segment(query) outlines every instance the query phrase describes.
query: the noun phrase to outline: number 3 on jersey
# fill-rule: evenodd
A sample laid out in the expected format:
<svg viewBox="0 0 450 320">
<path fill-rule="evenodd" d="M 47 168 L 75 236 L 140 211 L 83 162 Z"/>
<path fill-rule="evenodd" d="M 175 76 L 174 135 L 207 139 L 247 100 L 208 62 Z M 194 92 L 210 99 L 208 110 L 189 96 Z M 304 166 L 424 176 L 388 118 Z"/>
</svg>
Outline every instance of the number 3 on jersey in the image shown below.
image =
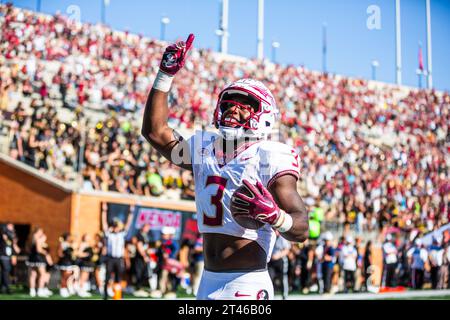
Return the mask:
<svg viewBox="0 0 450 320">
<path fill-rule="evenodd" d="M 227 179 L 219 176 L 208 176 L 206 182 L 205 188 L 211 185 L 218 185 L 218 188 L 216 194 L 211 196 L 211 203 L 215 208 L 215 215 L 212 217 L 206 215 L 203 211 L 203 224 L 212 227 L 217 226 L 221 226 L 223 222 L 223 207 L 222 200 L 225 189 L 227 183 Z"/>
</svg>

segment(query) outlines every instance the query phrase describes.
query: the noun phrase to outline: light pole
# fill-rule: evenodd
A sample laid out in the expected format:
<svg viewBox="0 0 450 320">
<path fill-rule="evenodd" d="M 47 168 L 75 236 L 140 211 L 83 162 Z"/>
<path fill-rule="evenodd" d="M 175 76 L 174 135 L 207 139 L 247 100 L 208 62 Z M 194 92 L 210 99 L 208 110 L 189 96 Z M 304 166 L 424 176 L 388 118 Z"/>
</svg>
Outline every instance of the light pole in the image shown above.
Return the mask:
<svg viewBox="0 0 450 320">
<path fill-rule="evenodd" d="M 396 25 L 395 31 L 396 29 L 396 82 L 399 86 L 400 85 L 402 84 L 402 62 L 401 35 L 401 29 L 400 8 L 400 0 L 396 0 L 396 8 L 395 12 L 396 16 L 395 20 L 396 22 L 395 27 Z"/>
<path fill-rule="evenodd" d="M 229 35 L 228 30 L 229 5 L 229 0 L 222 0 L 221 3 L 219 15 L 219 28 L 220 29 L 216 30 L 216 36 L 217 34 L 220 38 L 220 42 L 219 51 L 222 53 L 226 54 L 228 51 L 228 39 Z"/>
<path fill-rule="evenodd" d="M 419 68 L 417 68 L 416 71 L 416 73 L 418 77 L 418 88 L 422 89 L 422 76 L 424 75 L 424 71 Z"/>
<path fill-rule="evenodd" d="M 371 64 L 372 68 L 372 80 L 376 80 L 376 70 L 378 66 L 379 68 L 379 62 L 377 60 L 373 60 Z"/>
<path fill-rule="evenodd" d="M 170 23 L 170 19 L 168 17 L 164 16 L 161 19 L 161 33 L 160 37 L 163 41 L 165 40 L 165 36 L 166 26 L 167 25 Z"/>
<path fill-rule="evenodd" d="M 101 0 L 101 22 L 102 24 L 106 24 L 106 7 L 109 6 L 110 2 L 110 0 Z"/>
<path fill-rule="evenodd" d="M 419 40 L 418 47 L 419 45 L 418 62 L 418 69 L 416 69 L 416 73 L 418 76 L 418 87 L 421 88 L 422 88 L 422 76 L 426 74 L 425 69 L 424 71 L 423 59 L 422 48 L 422 44 Z"/>
<path fill-rule="evenodd" d="M 257 35 L 257 58 L 261 60 L 264 58 L 264 0 L 258 0 L 258 14 Z"/>
<path fill-rule="evenodd" d="M 222 52 L 222 37 L 224 34 L 224 33 L 222 29 L 217 29 L 216 28 L 215 33 L 218 37 L 219 38 L 218 47 L 218 52 Z"/>
<path fill-rule="evenodd" d="M 323 23 L 322 26 L 322 72 L 326 73 L 327 71 L 327 23 Z"/>
<path fill-rule="evenodd" d="M 427 66 L 427 84 L 429 89 L 433 88 L 432 73 L 432 42 L 431 35 L 432 37 L 431 30 L 431 15 L 430 0 L 426 0 L 426 13 L 427 35 Z"/>
<path fill-rule="evenodd" d="M 280 43 L 276 41 L 273 41 L 271 45 L 272 45 L 272 62 L 276 63 L 276 50 L 280 47 Z"/>
</svg>

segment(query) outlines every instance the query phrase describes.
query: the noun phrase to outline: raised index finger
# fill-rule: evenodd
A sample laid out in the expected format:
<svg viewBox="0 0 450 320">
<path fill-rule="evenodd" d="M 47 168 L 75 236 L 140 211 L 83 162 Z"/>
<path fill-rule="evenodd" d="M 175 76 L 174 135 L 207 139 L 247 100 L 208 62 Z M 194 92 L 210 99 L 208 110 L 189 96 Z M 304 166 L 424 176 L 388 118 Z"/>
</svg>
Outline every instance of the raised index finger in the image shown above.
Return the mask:
<svg viewBox="0 0 450 320">
<path fill-rule="evenodd" d="M 186 51 L 190 50 L 190 49 L 195 38 L 194 34 L 191 33 L 191 35 L 190 33 L 186 41 Z"/>
</svg>

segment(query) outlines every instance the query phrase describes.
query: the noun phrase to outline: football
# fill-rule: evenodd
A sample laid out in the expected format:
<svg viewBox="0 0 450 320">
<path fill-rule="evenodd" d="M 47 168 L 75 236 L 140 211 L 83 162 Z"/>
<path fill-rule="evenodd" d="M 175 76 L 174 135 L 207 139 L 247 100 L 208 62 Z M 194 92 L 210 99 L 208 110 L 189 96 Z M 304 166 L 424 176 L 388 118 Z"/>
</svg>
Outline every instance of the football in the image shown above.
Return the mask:
<svg viewBox="0 0 450 320">
<path fill-rule="evenodd" d="M 232 205 L 230 209 L 234 220 L 241 226 L 248 229 L 252 229 L 255 230 L 261 228 L 265 223 L 257 220 L 255 219 L 250 216 L 243 214 L 235 209 Z M 235 191 L 232 198 L 234 198 L 235 192 L 239 192 L 250 197 L 252 196 L 250 192 L 246 186 L 242 185 L 237 189 Z"/>
</svg>

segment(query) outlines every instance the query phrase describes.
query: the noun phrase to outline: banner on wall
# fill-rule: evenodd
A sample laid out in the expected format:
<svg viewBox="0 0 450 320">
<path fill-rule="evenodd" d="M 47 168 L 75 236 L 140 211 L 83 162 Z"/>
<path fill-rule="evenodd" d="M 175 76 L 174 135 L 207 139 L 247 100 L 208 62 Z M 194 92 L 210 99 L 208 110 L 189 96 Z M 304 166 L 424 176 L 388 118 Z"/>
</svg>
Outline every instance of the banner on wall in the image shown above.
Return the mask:
<svg viewBox="0 0 450 320">
<path fill-rule="evenodd" d="M 135 210 L 133 222 L 130 232 L 133 236 L 144 224 L 150 224 L 151 239 L 156 240 L 160 239 L 162 228 L 166 226 L 173 227 L 175 230 L 174 240 L 180 240 L 180 236 L 182 231 L 183 223 L 182 218 L 182 212 L 178 211 L 174 211 L 155 208 L 137 207 Z"/>
<path fill-rule="evenodd" d="M 173 227 L 175 230 L 174 240 L 190 239 L 189 240 L 196 238 L 198 231 L 196 222 L 193 212 L 171 210 L 139 206 L 135 206 L 132 212 L 130 212 L 130 206 L 127 205 L 108 203 L 108 223 L 112 223 L 113 219 L 119 219 L 126 224 L 129 212 L 133 217 L 131 225 L 127 235 L 127 239 L 131 239 L 138 232 L 140 228 L 146 224 L 150 224 L 150 238 L 154 241 L 159 240 L 161 236 L 161 231 L 163 227 L 168 226 Z"/>
</svg>

